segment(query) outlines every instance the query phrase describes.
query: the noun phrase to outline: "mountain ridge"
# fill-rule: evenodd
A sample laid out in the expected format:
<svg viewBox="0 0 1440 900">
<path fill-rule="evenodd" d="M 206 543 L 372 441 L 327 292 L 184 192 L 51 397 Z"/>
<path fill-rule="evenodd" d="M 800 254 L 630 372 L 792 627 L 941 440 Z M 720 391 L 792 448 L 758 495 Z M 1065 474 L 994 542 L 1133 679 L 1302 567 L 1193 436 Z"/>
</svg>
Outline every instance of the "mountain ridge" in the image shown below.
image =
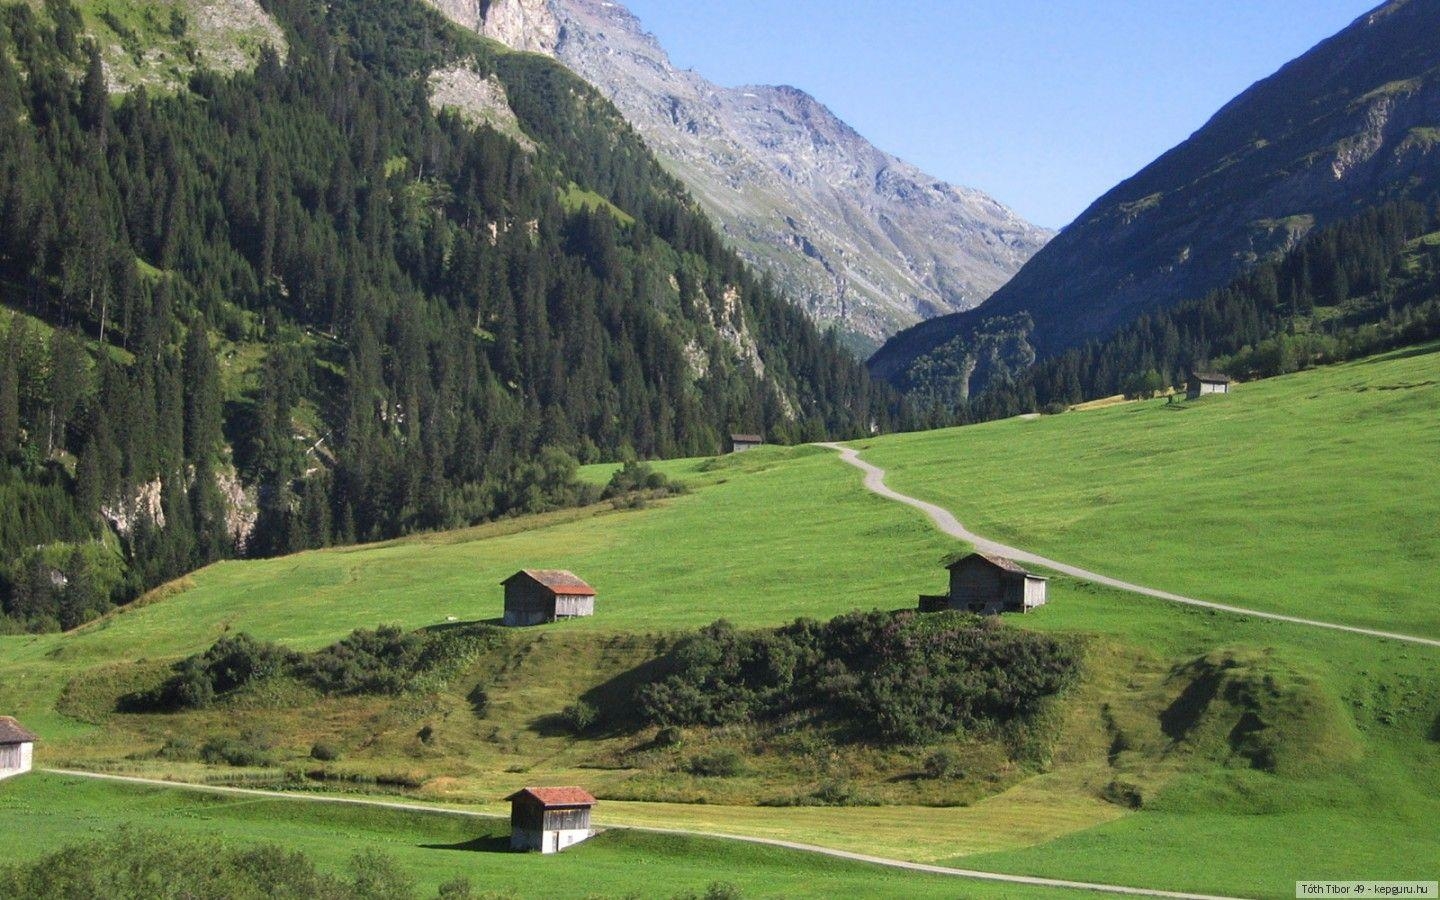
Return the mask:
<svg viewBox="0 0 1440 900">
<path fill-rule="evenodd" d="M 731 88 L 715 86 L 693 71 L 676 69 L 661 45 L 623 5 L 595 0 L 427 0 L 453 20 L 516 49 L 554 56 L 600 89 L 620 109 L 670 171 L 684 181 L 746 260 L 762 268 L 820 323 L 838 323 L 858 349 L 867 350 L 898 328 L 941 314 L 972 307 L 998 288 L 1050 237 L 983 192 L 946 183 L 877 148 L 815 98 L 795 86 L 748 85 Z"/>
<path fill-rule="evenodd" d="M 1370 12 L 1229 101 L 1187 139 L 1103 195 L 979 309 L 926 322 L 895 337 L 871 359 L 872 372 L 895 382 L 918 358 L 992 317 L 1027 312 L 1035 318 L 1034 344 L 1041 358 L 1107 334 L 1144 312 L 1200 296 L 1261 261 L 1292 248 L 1312 230 L 1344 219 L 1364 208 L 1407 196 L 1426 199 L 1440 181 L 1440 155 L 1432 151 L 1440 139 L 1440 52 L 1440 4 L 1396 0 Z"/>
</svg>

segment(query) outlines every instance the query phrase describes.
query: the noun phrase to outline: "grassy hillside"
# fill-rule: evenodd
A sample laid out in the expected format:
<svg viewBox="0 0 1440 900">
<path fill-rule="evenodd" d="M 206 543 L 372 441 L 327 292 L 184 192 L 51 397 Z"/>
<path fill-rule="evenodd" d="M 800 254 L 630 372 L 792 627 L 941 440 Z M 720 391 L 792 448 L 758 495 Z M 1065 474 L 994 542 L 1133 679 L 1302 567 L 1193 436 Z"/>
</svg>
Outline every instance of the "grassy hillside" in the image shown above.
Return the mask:
<svg viewBox="0 0 1440 900">
<path fill-rule="evenodd" d="M 629 897 L 642 885 L 646 896 L 702 895 L 711 883 L 732 883 L 746 897 L 828 897 L 859 896 L 952 897 L 1084 896 L 1080 891 L 1034 890 L 897 871 L 794 851 L 710 839 L 611 831 L 556 857 L 508 853 L 508 823 L 404 811 L 371 809 L 102 784 L 57 776 L 34 776 L 0 786 L 0 808 L 9 818 L 20 813 L 28 825 L 23 834 L 12 829 L 0 837 L 0 857 L 8 862 L 32 859 L 66 844 L 94 838 L 121 827 L 160 830 L 177 838 L 213 840 L 221 847 L 266 842 L 306 853 L 324 869 L 341 872 L 356 852 L 378 850 L 393 858 L 429 896 L 443 883 L 462 875 L 487 896 L 566 897 Z"/>
<path fill-rule="evenodd" d="M 1436 650 L 1171 605 L 1057 578 L 1047 607 L 1014 623 L 1086 636 L 1088 677 L 1057 712 L 1051 740 L 1020 765 L 990 755 L 984 744 L 957 742 L 961 776 L 921 777 L 927 747 L 882 753 L 831 746 L 803 731 L 781 741 L 746 727 L 689 730 L 679 748 L 653 748 L 649 730 L 576 734 L 555 724 L 567 704 L 631 684 L 674 632 L 722 617 L 753 627 L 858 608 L 899 608 L 944 585 L 941 557 L 956 549 L 913 511 L 862 492 L 856 473 L 822 450 L 771 448 L 731 459 L 666 463 L 694 492 L 637 510 L 596 509 L 512 520 L 465 532 L 205 569 L 144 605 L 67 635 L 0 638 L 0 707 L 43 733 L 42 764 L 62 761 L 190 778 L 278 777 L 280 770 L 313 768 L 308 747 L 322 738 L 344 750 L 339 769 L 365 776 L 400 775 L 418 797 L 490 807 L 518 783 L 583 782 L 607 798 L 606 821 L 774 836 L 927 861 L 1167 888 L 1264 896 L 1288 892 L 1293 880 L 1381 872 L 1413 878 L 1404 861 L 1440 858 L 1440 680 Z M 1433 570 L 1435 493 L 1409 474 L 1434 466 L 1437 353 L 1432 349 L 1258 383 L 1178 410 L 1156 402 L 869 442 L 866 457 L 892 467 L 895 486 L 949 504 L 967 523 L 1057 556 L 1179 591 L 1394 629 L 1428 630 L 1424 588 L 1407 588 L 1406 572 Z M 597 618 L 508 635 L 505 651 L 431 696 L 320 699 L 281 685 L 205 711 L 144 716 L 113 711 L 116 695 L 157 678 L 172 659 L 202 650 L 228 629 L 311 649 L 381 621 L 417 626 L 498 616 L 500 578 L 523 565 L 572 567 L 600 588 Z M 270 731 L 277 763 L 268 770 L 219 770 L 155 755 L 170 737 L 195 740 L 248 728 Z M 757 807 L 813 791 L 829 779 L 886 806 Z M 686 762 L 717 746 L 741 751 L 746 770 L 733 778 L 694 774 Z M 1276 587 L 1287 579 L 1315 596 L 1343 596 L 1346 602 L 1314 607 Z M 466 697 L 480 683 L 489 695 L 482 715 Z M 1211 552 L 1188 537 L 1200 532 L 1223 547 Z"/>
<path fill-rule="evenodd" d="M 1440 609 L 1428 573 L 1440 570 L 1440 483 L 1434 476 L 1440 441 L 1440 347 L 1431 346 L 1239 386 L 1233 395 L 1168 406 L 1165 400 L 1126 404 L 1088 413 L 1009 421 L 864 442 L 865 458 L 889 471 L 891 487 L 945 505 L 975 531 L 1100 572 L 1193 596 L 1368 627 L 1440 637 Z"/>
</svg>

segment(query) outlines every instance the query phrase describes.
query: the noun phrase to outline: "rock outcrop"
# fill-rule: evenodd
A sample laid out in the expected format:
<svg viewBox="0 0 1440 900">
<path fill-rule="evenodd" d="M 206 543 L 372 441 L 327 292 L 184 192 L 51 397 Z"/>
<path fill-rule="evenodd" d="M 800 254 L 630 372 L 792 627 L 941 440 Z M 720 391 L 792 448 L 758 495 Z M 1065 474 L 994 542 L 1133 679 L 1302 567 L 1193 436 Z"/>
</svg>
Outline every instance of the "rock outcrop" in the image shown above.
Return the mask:
<svg viewBox="0 0 1440 900">
<path fill-rule="evenodd" d="M 447 16 L 515 49 L 552 54 L 602 91 L 721 225 L 731 243 L 822 322 L 838 324 L 860 349 L 868 350 L 896 330 L 930 317 L 975 306 L 1001 285 L 1050 237 L 984 193 L 947 184 L 876 148 L 807 93 L 790 87 L 720 88 L 691 71 L 677 70 L 656 40 L 623 5 L 603 0 L 490 0 L 430 0 Z"/>
</svg>

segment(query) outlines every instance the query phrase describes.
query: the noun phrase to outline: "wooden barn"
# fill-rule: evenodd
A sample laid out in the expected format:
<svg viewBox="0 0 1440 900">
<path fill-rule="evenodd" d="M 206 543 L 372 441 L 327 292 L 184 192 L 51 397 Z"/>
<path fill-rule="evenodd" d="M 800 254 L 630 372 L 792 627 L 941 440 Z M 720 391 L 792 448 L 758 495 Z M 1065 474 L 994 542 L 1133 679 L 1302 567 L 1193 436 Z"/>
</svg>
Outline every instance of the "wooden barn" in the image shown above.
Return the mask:
<svg viewBox="0 0 1440 900">
<path fill-rule="evenodd" d="M 1228 394 L 1233 383 L 1231 378 L 1227 375 L 1215 373 L 1193 373 L 1189 380 L 1187 387 L 1187 399 L 1193 400 L 1208 394 Z"/>
<path fill-rule="evenodd" d="M 512 849 L 555 853 L 587 839 L 592 835 L 590 817 L 596 799 L 581 787 L 530 787 L 517 792 L 506 798 L 511 803 Z"/>
<path fill-rule="evenodd" d="M 504 581 L 504 625 L 509 626 L 527 626 L 547 623 L 560 619 L 594 615 L 596 590 L 568 570 L 522 570 Z"/>
<path fill-rule="evenodd" d="M 33 747 L 38 738 L 22 727 L 16 719 L 6 716 L 0 716 L 0 780 L 31 771 L 33 763 Z"/>
<path fill-rule="evenodd" d="M 936 596 L 920 596 L 920 611 L 938 611 L 946 609 L 992 615 L 1008 612 L 1027 612 L 1046 603 L 1048 579 L 1029 572 L 1010 559 L 987 554 L 973 553 L 947 566 L 950 573 L 949 594 Z"/>
<path fill-rule="evenodd" d="M 743 452 L 763 446 L 765 442 L 763 436 L 755 434 L 730 434 L 729 439 L 729 453 L 736 453 Z"/>
</svg>

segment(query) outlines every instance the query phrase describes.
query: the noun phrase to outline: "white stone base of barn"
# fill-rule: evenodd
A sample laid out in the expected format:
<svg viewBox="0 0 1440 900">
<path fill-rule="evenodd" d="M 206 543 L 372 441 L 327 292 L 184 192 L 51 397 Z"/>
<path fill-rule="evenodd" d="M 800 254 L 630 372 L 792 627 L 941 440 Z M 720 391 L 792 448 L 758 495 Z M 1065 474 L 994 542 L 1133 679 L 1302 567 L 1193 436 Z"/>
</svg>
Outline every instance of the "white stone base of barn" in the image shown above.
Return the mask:
<svg viewBox="0 0 1440 900">
<path fill-rule="evenodd" d="M 33 764 L 33 743 L 22 743 L 18 744 L 0 745 L 0 780 L 22 774 L 31 771 Z"/>
<path fill-rule="evenodd" d="M 593 833 L 589 828 L 581 829 L 549 830 L 541 832 L 525 830 L 512 830 L 511 849 L 529 851 L 538 851 L 544 854 L 555 853 L 588 839 Z"/>
</svg>

